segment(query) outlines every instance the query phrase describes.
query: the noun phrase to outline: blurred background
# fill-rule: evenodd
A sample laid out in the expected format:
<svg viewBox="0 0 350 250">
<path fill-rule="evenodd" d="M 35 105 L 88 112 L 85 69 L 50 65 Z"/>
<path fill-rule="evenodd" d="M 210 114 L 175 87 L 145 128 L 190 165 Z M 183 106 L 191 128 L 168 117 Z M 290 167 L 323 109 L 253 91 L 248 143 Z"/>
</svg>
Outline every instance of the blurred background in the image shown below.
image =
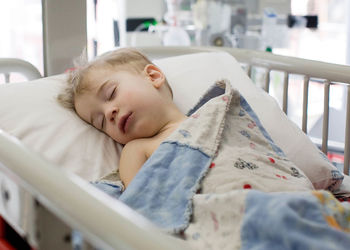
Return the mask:
<svg viewBox="0 0 350 250">
<path fill-rule="evenodd" d="M 104 52 L 118 46 L 180 45 L 212 45 L 247 48 L 261 50 L 271 47 L 274 53 L 341 64 L 350 64 L 348 33 L 350 29 L 349 18 L 346 14 L 349 9 L 349 0 L 249 0 L 245 1 L 229 0 L 218 1 L 208 0 L 86 0 L 86 11 L 89 55 L 93 56 Z M 43 73 L 42 0 L 0 0 L 0 29 L 2 34 L 0 44 L 0 57 L 19 57 L 27 60 L 34 65 Z"/>
</svg>

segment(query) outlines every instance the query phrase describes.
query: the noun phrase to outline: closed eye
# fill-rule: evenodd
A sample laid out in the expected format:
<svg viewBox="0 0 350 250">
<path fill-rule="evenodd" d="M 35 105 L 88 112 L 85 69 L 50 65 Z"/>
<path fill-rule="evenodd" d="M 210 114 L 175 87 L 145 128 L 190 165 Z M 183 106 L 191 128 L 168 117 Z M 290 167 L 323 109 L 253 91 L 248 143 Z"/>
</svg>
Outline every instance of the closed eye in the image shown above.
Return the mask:
<svg viewBox="0 0 350 250">
<path fill-rule="evenodd" d="M 113 99 L 115 95 L 116 91 L 116 86 L 111 93 L 108 99 L 109 101 Z"/>
<path fill-rule="evenodd" d="M 96 128 L 100 130 L 104 130 L 103 129 L 105 125 L 105 116 L 103 114 L 99 114 L 96 118 L 95 116 L 95 120 L 94 118 L 91 124 Z"/>
<path fill-rule="evenodd" d="M 101 123 L 100 131 L 101 130 L 103 130 L 105 122 L 105 116 L 103 116 Z"/>
</svg>

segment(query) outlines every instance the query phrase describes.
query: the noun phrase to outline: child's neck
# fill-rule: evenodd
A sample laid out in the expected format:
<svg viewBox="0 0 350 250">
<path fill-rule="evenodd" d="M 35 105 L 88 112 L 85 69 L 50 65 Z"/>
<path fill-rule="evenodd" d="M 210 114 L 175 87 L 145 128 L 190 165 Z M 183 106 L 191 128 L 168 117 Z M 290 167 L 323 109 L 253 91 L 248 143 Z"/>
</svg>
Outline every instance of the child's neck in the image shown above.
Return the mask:
<svg viewBox="0 0 350 250">
<path fill-rule="evenodd" d="M 173 118 L 167 122 L 159 131 L 157 134 L 157 135 L 161 136 L 165 135 L 166 136 L 168 135 L 178 127 L 181 123 L 187 119 L 187 117 L 178 110 L 171 116 Z"/>
</svg>

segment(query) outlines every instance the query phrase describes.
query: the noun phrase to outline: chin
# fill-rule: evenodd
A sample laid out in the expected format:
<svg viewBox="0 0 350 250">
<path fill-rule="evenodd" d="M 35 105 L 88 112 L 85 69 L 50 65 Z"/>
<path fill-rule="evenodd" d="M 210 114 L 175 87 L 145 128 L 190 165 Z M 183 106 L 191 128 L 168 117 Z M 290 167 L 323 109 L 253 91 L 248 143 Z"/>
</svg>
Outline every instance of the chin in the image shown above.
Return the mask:
<svg viewBox="0 0 350 250">
<path fill-rule="evenodd" d="M 116 142 L 124 145 L 131 141 L 132 140 L 115 140 Z"/>
<path fill-rule="evenodd" d="M 131 140 L 117 138 L 113 136 L 109 135 L 109 137 L 110 137 L 116 142 L 124 145 Z"/>
</svg>

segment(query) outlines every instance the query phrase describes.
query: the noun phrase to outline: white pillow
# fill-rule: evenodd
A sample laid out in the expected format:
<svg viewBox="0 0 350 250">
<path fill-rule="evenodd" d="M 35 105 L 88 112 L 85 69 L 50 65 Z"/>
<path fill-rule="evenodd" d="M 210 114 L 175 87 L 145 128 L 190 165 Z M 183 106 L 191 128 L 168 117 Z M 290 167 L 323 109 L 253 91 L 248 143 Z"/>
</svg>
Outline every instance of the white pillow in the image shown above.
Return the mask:
<svg viewBox="0 0 350 250">
<path fill-rule="evenodd" d="M 325 157 L 304 133 L 292 122 L 287 117 L 281 110 L 274 98 L 273 98 L 261 89 L 255 86 L 251 80 L 242 69 L 240 65 L 232 56 L 227 53 L 221 52 L 205 53 L 187 55 L 168 58 L 154 61 L 164 72 L 174 92 L 174 101 L 182 111 L 186 113 L 198 100 L 215 81 L 225 78 L 229 80 L 234 88 L 238 89 L 248 102 L 275 143 L 283 150 L 287 157 L 297 165 L 306 174 L 313 184 L 315 188 L 335 190 L 340 186 L 343 177 L 340 173 Z"/>
<path fill-rule="evenodd" d="M 120 146 L 116 146 L 113 140 L 84 122 L 73 112 L 62 107 L 56 102 L 56 97 L 65 82 L 65 75 L 59 75 L 29 82 L 4 84 L 0 85 L 0 128 L 19 138 L 24 144 L 58 166 L 69 170 L 87 180 L 95 180 L 117 168 L 118 160 L 120 152 Z"/>
</svg>

